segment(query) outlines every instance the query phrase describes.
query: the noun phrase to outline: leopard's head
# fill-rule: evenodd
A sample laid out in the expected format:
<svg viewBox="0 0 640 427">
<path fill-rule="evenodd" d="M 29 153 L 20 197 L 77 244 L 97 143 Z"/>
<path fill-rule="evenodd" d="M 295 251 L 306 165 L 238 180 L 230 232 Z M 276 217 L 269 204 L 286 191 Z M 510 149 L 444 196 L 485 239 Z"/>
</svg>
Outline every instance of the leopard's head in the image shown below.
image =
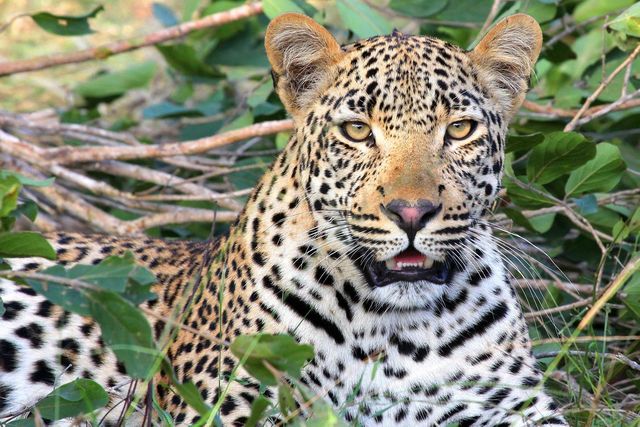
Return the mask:
<svg viewBox="0 0 640 427">
<path fill-rule="evenodd" d="M 296 154 L 297 166 L 310 208 L 321 227 L 333 230 L 349 249 L 371 287 L 382 288 L 400 284 L 405 287 L 435 285 L 447 282 L 456 252 L 470 236 L 470 230 L 491 206 L 500 188 L 507 124 L 523 101 L 532 69 L 540 50 L 542 38 L 539 25 L 528 15 L 512 15 L 493 27 L 472 50 L 468 51 L 431 37 L 406 35 L 396 32 L 341 47 L 327 30 L 309 18 L 293 13 L 273 19 L 266 33 L 266 47 L 278 93 L 295 122 L 295 133 L 289 149 Z"/>
</svg>

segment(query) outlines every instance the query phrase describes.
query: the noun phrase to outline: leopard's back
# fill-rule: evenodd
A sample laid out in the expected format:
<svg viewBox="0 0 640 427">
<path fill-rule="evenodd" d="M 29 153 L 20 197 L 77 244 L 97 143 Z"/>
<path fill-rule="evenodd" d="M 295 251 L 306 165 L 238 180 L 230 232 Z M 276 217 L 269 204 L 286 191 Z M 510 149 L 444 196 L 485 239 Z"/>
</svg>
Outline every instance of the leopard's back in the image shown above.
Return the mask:
<svg viewBox="0 0 640 427">
<path fill-rule="evenodd" d="M 39 400 L 58 386 L 80 377 L 92 379 L 104 386 L 111 396 L 112 404 L 120 402 L 127 394 L 131 381 L 122 365 L 101 339 L 100 328 L 94 320 L 68 311 L 52 303 L 29 287 L 4 279 L 0 279 L 0 295 L 6 308 L 0 323 L 0 417 L 26 412 Z M 68 267 L 78 264 L 96 264 L 110 256 L 121 256 L 128 252 L 134 255 L 136 262 L 154 272 L 158 283 L 152 287 L 158 298 L 142 305 L 156 314 L 148 319 L 154 330 L 159 330 L 158 320 L 169 316 L 175 301 L 181 299 L 180 290 L 185 288 L 196 272 L 203 267 L 202 262 L 209 245 L 202 242 L 176 242 L 144 238 L 123 238 L 100 235 L 89 235 L 65 233 L 54 233 L 46 236 L 56 251 L 58 264 Z M 9 259 L 14 271 L 37 272 L 55 263 L 41 258 Z"/>
</svg>

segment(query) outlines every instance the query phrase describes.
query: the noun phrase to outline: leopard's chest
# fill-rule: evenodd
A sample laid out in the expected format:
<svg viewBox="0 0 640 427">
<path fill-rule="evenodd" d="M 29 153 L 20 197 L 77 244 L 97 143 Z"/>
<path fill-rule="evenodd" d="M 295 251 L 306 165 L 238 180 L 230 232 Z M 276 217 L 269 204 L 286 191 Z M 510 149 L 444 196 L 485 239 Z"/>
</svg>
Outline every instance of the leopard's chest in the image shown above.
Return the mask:
<svg viewBox="0 0 640 427">
<path fill-rule="evenodd" d="M 339 343 L 322 331 L 312 331 L 311 324 L 298 324 L 299 339 L 314 346 L 316 357 L 304 370 L 303 379 L 312 390 L 332 403 L 337 412 L 352 420 L 358 419 L 363 425 L 435 425 L 484 412 L 483 406 L 501 383 L 517 388 L 521 377 L 534 374 L 525 336 L 518 332 L 520 321 L 515 302 L 494 299 L 481 308 L 470 302 L 450 311 L 414 313 L 401 319 L 379 313 L 372 314 L 354 310 L 352 323 L 340 325 L 344 341 Z"/>
</svg>

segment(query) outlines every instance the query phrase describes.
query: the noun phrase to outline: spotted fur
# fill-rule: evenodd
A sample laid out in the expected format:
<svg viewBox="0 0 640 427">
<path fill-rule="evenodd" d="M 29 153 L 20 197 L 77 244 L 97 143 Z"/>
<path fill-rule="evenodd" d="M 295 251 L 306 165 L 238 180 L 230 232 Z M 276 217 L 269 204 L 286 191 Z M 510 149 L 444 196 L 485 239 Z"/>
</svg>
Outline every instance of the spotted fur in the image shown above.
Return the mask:
<svg viewBox="0 0 640 427">
<path fill-rule="evenodd" d="M 507 124 L 521 103 L 541 42 L 539 26 L 529 17 L 517 14 L 501 22 L 470 52 L 433 38 L 395 33 L 340 47 L 327 31 L 306 17 L 286 14 L 270 23 L 265 42 L 279 95 L 296 123 L 291 141 L 259 183 L 228 237 L 214 243 L 170 242 L 147 239 L 61 234 L 50 236 L 61 264 L 96 263 L 107 256 L 132 251 L 138 262 L 157 273 L 157 300 L 143 304 L 158 337 L 166 327 L 162 320 L 191 297 L 193 306 L 167 353 L 180 380 L 193 380 L 207 403 L 214 405 L 227 389 L 219 414 L 226 425 L 243 425 L 260 386 L 241 368 L 237 380 L 227 382 L 238 360 L 211 337 L 230 340 L 241 334 L 285 332 L 315 347 L 316 357 L 305 367 L 302 382 L 332 403 L 346 420 L 360 425 L 444 425 L 455 422 L 462 426 L 566 425 L 549 396 L 543 391 L 523 316 L 499 253 L 483 220 L 500 187 Z M 56 385 L 81 376 L 95 379 L 109 389 L 115 406 L 128 376 L 101 339 L 94 321 L 66 312 L 23 286 L 2 280 L 0 294 L 7 308 L 0 327 L 0 416 L 30 407 Z M 363 266 L 395 256 L 411 244 L 428 257 L 452 264 L 453 275 L 446 284 L 400 282 L 373 288 L 363 277 Z M 381 211 L 394 199 L 431 201 L 440 207 L 410 243 L 410 237 Z M 160 404 L 180 426 L 194 423 L 200 417 L 166 386 L 167 378 L 155 378 Z M 366 122 L 373 130 L 373 139 L 352 143 L 339 132 L 340 123 L 352 120 Z M 448 123 L 467 118 L 479 123 L 470 140 L 452 141 L 444 136 Z M 26 271 L 42 268 L 42 261 L 27 260 L 20 267 Z M 198 289 L 190 293 L 188 284 L 201 275 Z"/>
</svg>

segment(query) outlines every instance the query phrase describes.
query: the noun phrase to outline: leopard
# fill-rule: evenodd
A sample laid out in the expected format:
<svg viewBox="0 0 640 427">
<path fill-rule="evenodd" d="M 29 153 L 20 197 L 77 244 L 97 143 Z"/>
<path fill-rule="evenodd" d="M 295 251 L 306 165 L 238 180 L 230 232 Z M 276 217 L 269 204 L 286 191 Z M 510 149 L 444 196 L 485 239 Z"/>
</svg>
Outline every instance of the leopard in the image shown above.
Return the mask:
<svg viewBox="0 0 640 427">
<path fill-rule="evenodd" d="M 331 405 L 346 424 L 365 426 L 414 426 L 418 425 L 503 426 L 568 425 L 560 409 L 544 386 L 545 375 L 536 363 L 522 309 L 488 220 L 501 189 L 508 126 L 525 98 L 542 42 L 540 26 L 526 14 L 510 15 L 493 26 L 469 51 L 434 37 L 393 32 L 343 45 L 324 27 L 305 15 L 290 13 L 272 19 L 264 35 L 275 89 L 294 124 L 289 142 L 255 186 L 244 207 L 226 236 L 206 242 L 196 242 L 58 232 L 46 236 L 57 252 L 57 265 L 95 264 L 110 256 L 128 253 L 156 275 L 155 298 L 140 304 L 157 338 L 180 301 L 192 302 L 165 353 L 179 380 L 193 382 L 205 403 L 218 406 L 222 425 L 244 426 L 259 395 L 274 402 L 275 389 L 261 387 L 224 343 L 241 335 L 286 334 L 314 348 L 314 355 L 301 371 L 300 383 Z M 24 285 L 4 278 L 0 283 L 0 295 L 6 308 L 0 328 L 0 417 L 28 409 L 57 385 L 82 377 L 97 381 L 111 394 L 110 409 L 114 409 L 131 377 L 102 339 L 99 326 L 93 319 L 70 313 Z M 169 386 L 166 372 L 154 377 L 158 404 L 178 426 L 201 422 L 201 416 Z M 39 271 L 49 263 L 42 259 L 13 260 L 16 271 Z"/>
</svg>

